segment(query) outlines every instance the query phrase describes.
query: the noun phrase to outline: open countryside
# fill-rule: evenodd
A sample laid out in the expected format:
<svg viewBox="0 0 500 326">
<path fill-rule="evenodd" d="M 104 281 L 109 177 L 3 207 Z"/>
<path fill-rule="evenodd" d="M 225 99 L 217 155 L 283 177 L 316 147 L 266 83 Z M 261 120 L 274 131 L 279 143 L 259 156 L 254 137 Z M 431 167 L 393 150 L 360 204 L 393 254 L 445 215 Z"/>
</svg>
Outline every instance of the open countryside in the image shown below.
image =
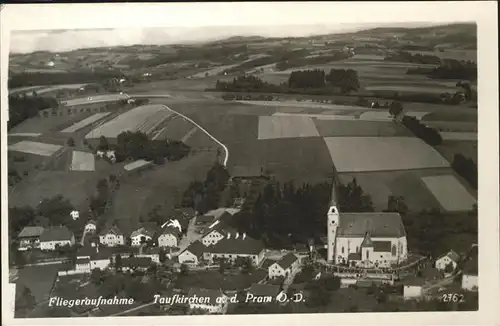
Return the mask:
<svg viewBox="0 0 500 326">
<path fill-rule="evenodd" d="M 10 277 L 17 290 L 16 316 L 22 318 L 226 314 L 316 313 L 477 310 L 478 192 L 477 153 L 477 37 L 475 24 L 455 24 L 424 27 L 365 28 L 358 31 L 301 37 L 236 36 L 225 39 L 189 44 L 115 46 L 76 49 L 65 52 L 10 53 L 9 63 L 8 181 Z M 69 299 L 96 298 L 132 298 L 135 304 L 92 307 L 48 307 L 47 300 L 51 295 Z M 159 304 L 153 296 L 170 297 L 177 293 L 210 297 L 211 304 Z M 443 293 L 458 293 L 467 299 L 462 303 L 446 304 L 441 301 Z M 281 303 L 277 297 L 300 295 L 305 301 Z M 245 301 L 246 296 L 269 301 L 264 305 Z"/>
</svg>

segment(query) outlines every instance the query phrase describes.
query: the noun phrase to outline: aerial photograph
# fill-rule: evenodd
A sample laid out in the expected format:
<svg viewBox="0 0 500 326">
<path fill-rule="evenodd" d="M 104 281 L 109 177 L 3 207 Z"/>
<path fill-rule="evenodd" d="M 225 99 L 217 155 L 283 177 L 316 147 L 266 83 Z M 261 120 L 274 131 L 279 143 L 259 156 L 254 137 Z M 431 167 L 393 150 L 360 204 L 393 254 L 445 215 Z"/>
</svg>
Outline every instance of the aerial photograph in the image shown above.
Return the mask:
<svg viewBox="0 0 500 326">
<path fill-rule="evenodd" d="M 376 24 L 340 26 L 162 28 L 11 31 L 8 68 L 8 119 L 7 126 L 9 282 L 15 285 L 15 318 L 200 315 L 450 311 L 478 311 L 478 137 L 477 24 L 451 21 L 447 24 Z"/>
</svg>

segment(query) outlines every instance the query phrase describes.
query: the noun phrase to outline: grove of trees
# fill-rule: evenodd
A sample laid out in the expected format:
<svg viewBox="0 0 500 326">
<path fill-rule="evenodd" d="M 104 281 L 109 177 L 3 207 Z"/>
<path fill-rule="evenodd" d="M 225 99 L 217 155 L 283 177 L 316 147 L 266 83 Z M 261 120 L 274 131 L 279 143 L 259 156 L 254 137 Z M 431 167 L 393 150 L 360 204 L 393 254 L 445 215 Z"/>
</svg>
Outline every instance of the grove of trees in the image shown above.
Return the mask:
<svg viewBox="0 0 500 326">
<path fill-rule="evenodd" d="M 55 98 L 51 97 L 32 96 L 20 95 L 8 95 L 9 111 L 9 120 L 7 124 L 8 130 L 19 124 L 25 120 L 29 118 L 37 116 L 39 111 L 45 109 L 52 108 L 56 109 L 59 105 L 58 102 Z"/>
<path fill-rule="evenodd" d="M 442 142 L 442 138 L 438 131 L 423 124 L 417 119 L 411 116 L 404 116 L 402 120 L 403 125 L 407 127 L 414 135 L 424 141 L 428 144 L 432 146 L 440 145 Z"/>
<path fill-rule="evenodd" d="M 478 186 L 478 169 L 476 163 L 472 159 L 468 158 L 461 154 L 455 154 L 451 167 L 452 166 L 456 173 L 462 177 L 476 190 Z"/>
</svg>

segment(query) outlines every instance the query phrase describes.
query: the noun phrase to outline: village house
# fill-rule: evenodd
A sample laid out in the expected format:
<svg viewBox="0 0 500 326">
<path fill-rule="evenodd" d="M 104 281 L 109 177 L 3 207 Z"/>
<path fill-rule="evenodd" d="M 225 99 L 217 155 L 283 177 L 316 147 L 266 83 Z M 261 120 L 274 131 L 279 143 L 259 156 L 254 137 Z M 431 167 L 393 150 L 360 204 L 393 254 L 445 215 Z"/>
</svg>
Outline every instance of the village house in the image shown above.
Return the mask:
<svg viewBox="0 0 500 326">
<path fill-rule="evenodd" d="M 40 226 L 27 226 L 20 232 L 17 238 L 19 243 L 18 250 L 20 251 L 24 251 L 29 249 L 38 248 L 40 247 L 40 237 L 44 230 L 44 228 Z"/>
<path fill-rule="evenodd" d="M 104 245 L 111 247 L 117 246 L 126 244 L 125 243 L 124 234 L 115 226 L 112 227 L 104 230 L 100 233 L 99 238 L 99 242 Z"/>
<path fill-rule="evenodd" d="M 153 229 L 149 227 L 140 227 L 140 228 L 132 232 L 130 236 L 132 246 L 140 246 L 145 243 L 149 241 L 153 240 L 154 234 L 154 229 Z"/>
<path fill-rule="evenodd" d="M 206 228 L 203 232 L 203 236 L 200 241 L 206 246 L 214 245 L 218 242 L 226 237 L 230 233 L 235 234 L 236 239 L 241 235 L 235 230 L 225 225 L 225 224 L 218 220 Z"/>
<path fill-rule="evenodd" d="M 189 245 L 185 250 L 178 255 L 178 260 L 180 264 L 186 264 L 192 266 L 197 266 L 200 262 L 206 249 L 206 247 L 199 241 L 195 241 Z"/>
<path fill-rule="evenodd" d="M 94 220 L 89 220 L 86 224 L 84 228 L 84 232 L 87 233 L 94 233 L 96 232 L 97 224 Z"/>
<path fill-rule="evenodd" d="M 90 273 L 91 271 L 91 269 L 90 258 L 77 258 L 75 264 L 75 269 L 77 272 L 84 273 Z"/>
<path fill-rule="evenodd" d="M 468 257 L 464 264 L 462 271 L 462 289 L 470 291 L 478 291 L 478 265 L 479 267 L 478 258 L 478 249 L 477 245 L 474 245 L 470 252 Z"/>
<path fill-rule="evenodd" d="M 392 265 L 396 265 L 406 260 L 408 254 L 406 232 L 400 214 L 392 212 L 384 212 L 340 213 L 337 207 L 336 187 L 334 184 L 332 191 L 330 207 L 327 216 L 328 241 L 327 244 L 327 260 L 334 263 L 367 268 L 378 267 L 389 267 Z"/>
<path fill-rule="evenodd" d="M 161 247 L 177 247 L 180 239 L 180 232 L 178 228 L 170 226 L 169 226 L 162 228 L 158 233 L 158 246 Z"/>
<path fill-rule="evenodd" d="M 81 263 L 83 264 L 83 259 L 88 259 L 88 268 L 89 272 L 94 269 L 98 268 L 103 270 L 109 267 L 114 254 L 113 249 L 105 247 L 101 247 L 96 243 L 92 243 L 80 248 L 77 252 L 77 260 L 82 259 Z"/>
<path fill-rule="evenodd" d="M 207 312 L 211 314 L 226 314 L 229 302 L 228 298 L 225 294 L 220 291 L 216 290 L 207 289 L 191 288 L 189 292 L 188 297 L 207 298 L 202 300 L 194 300 L 189 305 L 190 310 L 200 309 Z"/>
<path fill-rule="evenodd" d="M 44 230 L 40 237 L 40 250 L 55 250 L 59 247 L 66 246 L 73 246 L 75 243 L 75 239 L 74 235 L 67 227 L 63 226 L 57 226 L 55 227 L 51 227 Z"/>
<path fill-rule="evenodd" d="M 441 271 L 446 271 L 447 266 L 451 264 L 452 268 L 452 270 L 448 272 L 450 273 L 455 270 L 461 258 L 459 254 L 452 250 L 449 251 L 449 252 L 441 256 L 436 260 L 435 265 L 436 269 L 440 270 Z"/>
<path fill-rule="evenodd" d="M 272 279 L 278 277 L 282 277 L 286 280 L 292 278 L 298 271 L 300 267 L 300 259 L 296 255 L 292 253 L 288 253 L 278 261 L 273 264 L 269 266 L 268 271 L 269 278 Z"/>
<path fill-rule="evenodd" d="M 79 212 L 75 210 L 71 211 L 70 215 L 73 220 L 78 220 L 80 216 Z"/>
<path fill-rule="evenodd" d="M 411 279 L 405 280 L 405 283 L 403 287 L 403 296 L 405 300 L 418 299 L 420 299 L 423 295 L 423 286 L 425 283 L 424 279 L 420 278 L 413 278 Z"/>
<path fill-rule="evenodd" d="M 220 240 L 214 245 L 206 247 L 203 258 L 211 263 L 219 259 L 225 259 L 233 263 L 234 263 L 237 258 L 250 258 L 254 266 L 259 266 L 264 258 L 265 247 L 262 241 L 248 237 L 245 233 L 237 236 L 233 233 L 227 233 L 226 237 Z"/>
</svg>

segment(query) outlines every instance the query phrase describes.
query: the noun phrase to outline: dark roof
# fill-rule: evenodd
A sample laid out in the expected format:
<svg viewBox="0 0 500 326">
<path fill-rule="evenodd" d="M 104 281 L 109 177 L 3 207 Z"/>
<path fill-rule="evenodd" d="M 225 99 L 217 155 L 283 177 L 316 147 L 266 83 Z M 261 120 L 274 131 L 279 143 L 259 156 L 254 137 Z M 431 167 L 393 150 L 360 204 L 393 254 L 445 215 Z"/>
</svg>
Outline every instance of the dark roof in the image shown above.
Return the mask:
<svg viewBox="0 0 500 326">
<path fill-rule="evenodd" d="M 74 236 L 73 234 L 67 227 L 63 226 L 58 226 L 56 227 L 52 227 L 44 230 L 40 237 L 40 241 L 42 242 L 47 241 L 58 241 L 69 240 Z"/>
<path fill-rule="evenodd" d="M 152 261 L 150 257 L 133 257 L 129 258 L 123 258 L 122 260 L 122 264 L 123 266 L 132 267 L 148 267 L 150 266 Z"/>
<path fill-rule="evenodd" d="M 361 244 L 361 247 L 374 247 L 373 241 L 372 241 L 370 236 L 369 233 L 366 233 L 364 238 Z"/>
<path fill-rule="evenodd" d="M 143 226 L 133 231 L 130 235 L 130 237 L 134 237 L 138 235 L 143 235 L 148 236 L 152 238 L 154 236 L 155 232 L 154 228 L 146 227 Z"/>
<path fill-rule="evenodd" d="M 209 298 L 209 300 L 208 304 L 211 305 L 219 305 L 221 304 L 217 302 L 217 298 L 225 296 L 224 295 L 220 290 L 206 289 L 195 288 L 191 288 L 189 291 L 188 297 L 192 297 L 196 296 L 199 297 Z"/>
<path fill-rule="evenodd" d="M 391 252 L 391 242 L 389 241 L 373 241 L 374 251 L 375 252 Z"/>
<path fill-rule="evenodd" d="M 267 269 L 267 268 L 278 261 L 271 259 L 268 258 L 266 259 L 262 262 L 261 268 Z"/>
<path fill-rule="evenodd" d="M 100 232 L 100 235 L 105 235 L 111 233 L 117 235 L 123 235 L 123 233 L 117 226 L 114 226 L 107 228 Z"/>
<path fill-rule="evenodd" d="M 295 262 L 299 259 L 298 258 L 295 254 L 291 253 L 289 253 L 283 257 L 277 262 L 283 269 L 287 269 L 289 267 Z"/>
<path fill-rule="evenodd" d="M 188 251 L 198 257 L 201 257 L 206 250 L 207 247 L 197 240 L 190 244 L 184 251 Z"/>
<path fill-rule="evenodd" d="M 262 241 L 251 238 L 247 236 L 244 240 L 241 236 L 235 240 L 234 235 L 229 239 L 225 238 L 220 240 L 214 246 L 207 247 L 206 251 L 211 253 L 230 254 L 258 254 L 264 249 L 264 245 Z"/>
<path fill-rule="evenodd" d="M 449 252 L 438 257 L 437 260 L 438 260 L 444 257 L 448 257 L 453 261 L 457 263 L 459 262 L 461 258 L 459 254 L 452 250 L 449 251 Z"/>
<path fill-rule="evenodd" d="M 361 254 L 360 252 L 358 253 L 350 253 L 348 256 L 348 260 L 351 260 L 356 261 L 361 260 Z"/>
<path fill-rule="evenodd" d="M 76 265 L 83 264 L 88 264 L 90 263 L 90 259 L 88 258 L 80 258 L 76 260 Z"/>
<path fill-rule="evenodd" d="M 40 226 L 27 226 L 19 233 L 18 238 L 36 237 L 40 237 L 44 230 L 44 228 Z"/>
<path fill-rule="evenodd" d="M 115 252 L 113 248 L 103 247 L 105 246 L 94 247 L 87 245 L 86 246 L 79 248 L 77 252 L 77 257 L 84 257 L 88 256 L 89 257 L 93 260 L 98 260 L 107 259 L 115 254 Z"/>
<path fill-rule="evenodd" d="M 211 223 L 215 221 L 216 220 L 215 216 L 209 215 L 202 215 L 204 216 L 199 216 L 196 218 L 196 222 L 199 223 Z"/>
<path fill-rule="evenodd" d="M 181 233 L 177 227 L 168 226 L 159 230 L 157 234 L 160 236 L 164 234 L 171 234 L 178 238 L 179 238 Z"/>
<path fill-rule="evenodd" d="M 280 291 L 280 287 L 276 285 L 267 284 L 263 284 L 253 283 L 250 288 L 249 292 L 254 295 L 257 296 L 270 296 L 275 297 Z"/>
<path fill-rule="evenodd" d="M 220 222 L 211 228 L 207 227 L 204 231 L 204 236 L 208 235 L 210 233 L 215 230 L 216 231 L 220 233 L 221 235 L 226 236 L 227 236 L 230 232 L 232 237 L 236 237 L 237 230 L 232 227 L 231 227 L 224 223 Z M 238 237 L 241 237 L 241 234 L 238 234 Z M 229 213 L 225 213 L 223 214 L 227 214 Z"/>
<path fill-rule="evenodd" d="M 380 213 L 366 212 L 361 213 L 341 213 L 340 217 L 338 233 L 339 236 L 349 236 L 362 237 L 369 231 L 371 238 L 382 237 L 400 237 L 407 236 L 399 213 L 387 212 Z"/>
</svg>

